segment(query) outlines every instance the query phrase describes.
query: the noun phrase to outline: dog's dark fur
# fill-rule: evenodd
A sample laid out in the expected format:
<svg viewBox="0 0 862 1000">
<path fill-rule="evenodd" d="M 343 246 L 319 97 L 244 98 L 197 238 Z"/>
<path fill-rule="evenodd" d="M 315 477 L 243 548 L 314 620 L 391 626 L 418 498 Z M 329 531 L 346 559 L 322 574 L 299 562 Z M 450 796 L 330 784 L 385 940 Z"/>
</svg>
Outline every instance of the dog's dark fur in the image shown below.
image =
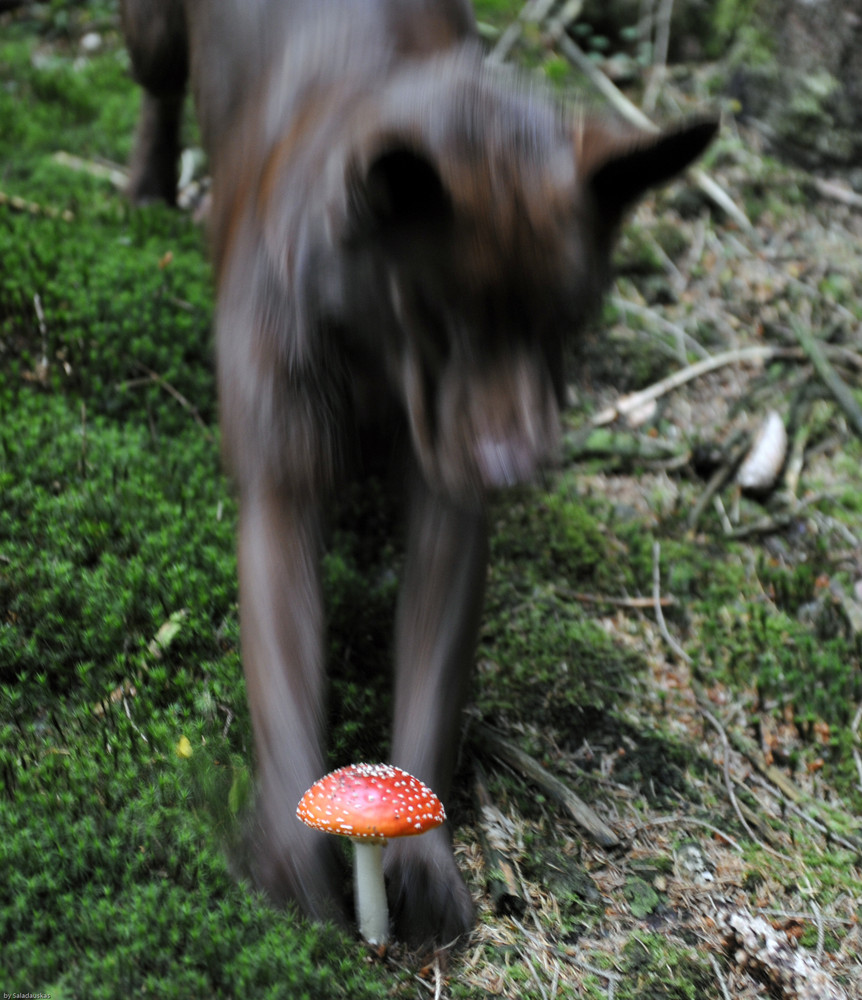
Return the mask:
<svg viewBox="0 0 862 1000">
<path fill-rule="evenodd" d="M 211 227 L 218 288 L 217 343 L 224 453 L 240 492 L 239 559 L 243 654 L 256 743 L 259 797 L 255 876 L 276 900 L 296 899 L 312 916 L 341 915 L 338 880 L 329 839 L 306 829 L 294 815 L 299 797 L 324 772 L 324 650 L 319 570 L 322 507 L 359 446 L 363 426 L 403 427 L 409 445 L 397 458 L 409 500 L 408 550 L 396 627 L 393 760 L 448 798 L 482 602 L 488 543 L 482 498 L 486 490 L 528 479 L 555 448 L 562 395 L 562 341 L 577 334 L 608 278 L 610 244 L 623 212 L 640 194 L 684 168 L 709 143 L 715 125 L 704 121 L 663 135 L 634 135 L 594 120 L 570 120 L 532 88 L 484 68 L 468 0 L 123 0 L 123 21 L 135 72 L 146 92 L 130 182 L 134 199 L 175 198 L 179 111 L 189 70 L 213 177 Z M 389 845 L 385 861 L 396 931 L 409 942 L 450 942 L 471 927 L 472 903 L 453 858 L 447 829 Z"/>
</svg>

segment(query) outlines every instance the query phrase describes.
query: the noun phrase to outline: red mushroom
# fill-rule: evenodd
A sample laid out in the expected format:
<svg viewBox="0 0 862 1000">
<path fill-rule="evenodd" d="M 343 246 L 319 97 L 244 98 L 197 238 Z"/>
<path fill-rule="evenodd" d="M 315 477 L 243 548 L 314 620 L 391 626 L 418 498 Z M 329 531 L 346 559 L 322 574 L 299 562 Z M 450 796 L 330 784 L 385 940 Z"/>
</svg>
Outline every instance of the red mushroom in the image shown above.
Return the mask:
<svg viewBox="0 0 862 1000">
<path fill-rule="evenodd" d="M 297 808 L 297 816 L 309 826 L 326 832 L 352 838 L 355 848 L 355 886 L 359 928 L 364 939 L 375 946 L 385 944 L 388 939 L 388 914 L 382 866 L 382 846 L 387 839 L 421 834 L 442 824 L 446 818 L 443 806 L 433 791 L 412 775 L 392 765 L 355 764 L 338 769 L 316 782 L 303 796 Z"/>
</svg>

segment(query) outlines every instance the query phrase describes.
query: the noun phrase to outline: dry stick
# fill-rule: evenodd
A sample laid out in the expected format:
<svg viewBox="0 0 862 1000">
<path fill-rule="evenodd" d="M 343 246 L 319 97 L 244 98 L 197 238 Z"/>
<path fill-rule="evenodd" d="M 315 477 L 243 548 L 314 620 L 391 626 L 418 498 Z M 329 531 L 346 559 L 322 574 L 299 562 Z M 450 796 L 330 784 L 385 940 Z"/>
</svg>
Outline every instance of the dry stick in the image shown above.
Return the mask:
<svg viewBox="0 0 862 1000">
<path fill-rule="evenodd" d="M 830 830 L 828 826 L 807 813 L 802 808 L 786 797 L 764 779 L 755 775 L 750 775 L 748 780 L 762 788 L 775 798 L 781 800 L 784 808 L 796 815 L 827 839 L 851 851 L 858 852 L 862 846 L 858 841 L 854 842 Z"/>
<path fill-rule="evenodd" d="M 583 0 L 564 0 L 562 7 L 553 17 L 549 18 L 546 23 L 545 44 L 550 47 L 556 44 L 560 37 L 566 30 L 568 26 L 572 24 L 579 18 L 583 5 Z"/>
<path fill-rule="evenodd" d="M 60 219 L 66 222 L 74 221 L 75 215 L 69 210 L 61 210 L 54 207 L 28 201 L 18 196 L 10 195 L 4 191 L 0 191 L 0 206 L 5 205 L 14 211 L 23 212 L 36 216 L 42 216 L 53 219 Z"/>
<path fill-rule="evenodd" d="M 790 495 L 796 499 L 799 483 L 805 460 L 805 451 L 811 431 L 810 425 L 806 423 L 800 423 L 793 436 L 789 456 L 784 473 L 784 481 L 785 487 Z"/>
<path fill-rule="evenodd" d="M 790 508 L 773 516 L 768 515 L 748 525 L 735 528 L 729 533 L 729 537 L 736 539 L 768 534 L 785 529 L 801 516 L 803 512 L 824 500 L 832 499 L 833 495 L 830 491 L 820 491 L 809 495 L 801 500 L 796 500 Z M 858 542 L 851 532 L 850 537 L 846 539 L 853 548 L 858 547 Z M 840 532 L 843 526 L 833 521 L 829 526 Z M 833 596 L 840 602 L 841 596 L 830 583 Z M 854 624 L 855 619 L 848 615 L 850 626 L 856 631 Z M 818 511 L 814 510 L 810 517 L 817 519 Z M 845 614 L 849 610 L 845 607 Z"/>
<path fill-rule="evenodd" d="M 787 855 L 771 847 L 759 839 L 744 816 L 742 809 L 733 788 L 733 781 L 730 771 L 730 754 L 731 748 L 726 731 L 717 718 L 702 705 L 698 704 L 699 710 L 702 715 L 718 732 L 724 748 L 723 761 L 723 771 L 726 789 L 728 796 L 740 822 L 753 842 L 769 853 L 791 863 L 792 859 Z"/>
<path fill-rule="evenodd" d="M 493 65 L 498 65 L 503 63 L 519 38 L 522 31 L 522 26 L 525 21 L 533 21 L 540 22 L 545 19 L 557 0 L 528 0 L 521 9 L 517 19 L 507 27 L 488 56 L 487 61 Z"/>
<path fill-rule="evenodd" d="M 768 919 L 793 920 L 809 921 L 811 915 L 809 911 L 792 910 L 776 907 L 764 907 L 755 907 L 755 913 Z M 853 929 L 858 929 L 858 920 L 851 917 L 842 917 L 830 914 L 825 916 L 821 915 L 826 925 Z"/>
<path fill-rule="evenodd" d="M 513 919 L 512 923 L 532 944 L 536 951 L 543 951 L 551 958 L 563 960 L 594 975 L 608 980 L 608 994 L 609 1000 L 613 1000 L 615 983 L 623 980 L 623 975 L 610 970 L 602 969 L 582 961 L 578 956 L 579 949 L 571 946 L 560 947 L 556 948 L 545 943 L 545 939 L 539 937 L 530 931 L 518 921 Z"/>
<path fill-rule="evenodd" d="M 626 98 L 612 82 L 589 59 L 578 46 L 566 34 L 562 34 L 558 41 L 563 53 L 590 81 L 609 102 L 631 123 L 650 132 L 658 132 L 658 128 L 639 108 Z M 693 168 L 689 173 L 699 188 L 714 204 L 731 218 L 744 230 L 754 229 L 744 213 L 720 185 L 698 168 Z"/>
<path fill-rule="evenodd" d="M 862 196 L 840 182 L 817 178 L 810 178 L 810 182 L 817 193 L 824 197 L 834 200 L 853 208 L 862 208 Z"/>
<path fill-rule="evenodd" d="M 636 610 L 653 608 L 656 600 L 652 597 L 639 597 L 621 598 L 604 595 L 570 591 L 564 588 L 556 587 L 555 592 L 568 600 L 589 604 L 601 604 L 610 606 Z M 659 597 L 659 603 L 661 607 L 671 607 L 676 605 L 676 599 L 672 596 Z"/>
<path fill-rule="evenodd" d="M 692 662 L 689 656 L 682 647 L 670 634 L 665 621 L 662 608 L 660 577 L 660 544 L 657 540 L 653 543 L 653 594 L 652 601 L 657 621 L 661 634 L 676 656 L 688 665 Z"/>
<path fill-rule="evenodd" d="M 85 159 L 73 154 L 60 150 L 53 154 L 52 159 L 55 163 L 77 172 L 82 172 L 98 179 L 107 181 L 118 190 L 124 190 L 128 182 L 128 172 L 122 167 Z"/>
<path fill-rule="evenodd" d="M 716 470 L 707 483 L 706 488 L 689 514 L 687 521 L 687 528 L 689 532 L 694 532 L 706 508 L 712 500 L 724 486 L 733 476 L 745 457 L 749 447 L 750 437 L 743 433 L 741 441 L 737 438 L 731 442 L 730 453 L 726 461 Z"/>
<path fill-rule="evenodd" d="M 474 766 L 474 796 L 477 806 L 479 835 L 486 868 L 486 879 L 495 914 L 521 914 L 526 906 L 526 901 L 521 893 L 511 862 L 494 844 L 491 828 L 495 820 L 494 813 L 498 811 L 494 805 L 489 792 L 484 772 L 478 762 Z"/>
<path fill-rule="evenodd" d="M 536 970 L 534 964 L 534 954 L 528 951 L 521 950 L 521 956 L 536 985 L 543 1000 L 549 1000 L 548 995 Z M 522 933 L 527 939 L 532 948 L 542 948 L 542 943 L 537 940 L 535 935 L 529 933 L 517 920 L 513 918 L 512 922 Z"/>
<path fill-rule="evenodd" d="M 786 774 L 773 764 L 769 764 L 760 748 L 749 738 L 741 732 L 737 731 L 731 733 L 731 741 L 736 750 L 749 760 L 760 773 L 790 802 L 800 804 L 806 798 L 802 792 Z M 701 686 L 694 680 L 692 685 L 699 707 L 707 704 L 707 697 Z"/>
<path fill-rule="evenodd" d="M 624 461 L 658 462 L 663 464 L 677 461 L 688 462 L 691 449 L 678 443 L 638 434 L 633 431 L 609 431 L 602 428 L 586 428 L 564 434 L 562 445 L 562 458 L 568 464 L 596 456 Z"/>
<path fill-rule="evenodd" d="M 131 710 L 128 701 L 124 695 L 122 698 L 122 704 L 126 715 L 133 729 L 141 738 L 145 743 L 149 742 L 147 738 L 139 728 L 135 724 L 132 718 Z"/>
<path fill-rule="evenodd" d="M 595 966 L 579 958 L 578 949 L 572 946 L 566 946 L 552 951 L 552 953 L 573 965 L 591 974 L 608 980 L 608 1000 L 613 1000 L 615 984 L 625 978 L 622 974 Z"/>
<path fill-rule="evenodd" d="M 842 380 L 826 357 L 819 341 L 803 324 L 793 319 L 790 324 L 800 344 L 820 377 L 848 418 L 856 434 L 862 439 L 862 411 L 848 386 Z"/>
<path fill-rule="evenodd" d="M 731 996 L 719 965 L 718 961 L 712 953 L 708 953 L 708 957 L 721 992 L 723 1000 L 732 1000 Z"/>
<path fill-rule="evenodd" d="M 761 346 L 757 345 L 723 352 L 695 363 L 672 374 L 645 389 L 620 398 L 613 406 L 606 408 L 593 417 L 591 423 L 595 426 L 602 426 L 628 414 L 693 380 L 727 365 L 738 363 L 768 362 L 777 359 L 798 357 L 798 353 L 792 348 Z"/>
<path fill-rule="evenodd" d="M 815 954 L 815 958 L 818 964 L 822 964 L 825 938 L 825 928 L 821 910 L 817 903 L 812 900 L 812 909 L 814 913 L 818 931 L 817 944 Z"/>
<path fill-rule="evenodd" d="M 857 748 L 853 747 L 852 753 L 857 770 L 858 778 L 859 776 L 859 782 L 857 787 L 859 791 L 862 791 L 862 756 Z"/>
<path fill-rule="evenodd" d="M 672 815 L 665 817 L 660 817 L 641 823 L 634 831 L 633 836 L 642 831 L 658 826 L 666 825 L 697 826 L 707 829 L 716 837 L 723 840 L 734 850 L 741 854 L 743 853 L 743 848 L 733 837 L 708 822 L 693 817 Z"/>
<path fill-rule="evenodd" d="M 770 535 L 784 530 L 797 521 L 801 507 L 775 516 L 768 516 L 761 518 L 754 522 L 734 528 L 725 532 L 729 539 L 742 540 L 753 537 Z"/>
<path fill-rule="evenodd" d="M 713 506 L 719 518 L 722 528 L 726 534 L 730 534 L 733 530 L 733 526 L 720 495 L 716 494 L 713 498 Z"/>
<path fill-rule="evenodd" d="M 47 376 L 49 364 L 47 355 L 48 351 L 48 330 L 40 295 L 37 291 L 33 296 L 34 309 L 36 313 L 40 335 L 42 355 L 36 367 L 37 376 L 41 378 Z"/>
<path fill-rule="evenodd" d="M 801 802 L 804 798 L 803 794 L 793 781 L 774 765 L 768 763 L 763 753 L 755 743 L 741 732 L 733 733 L 733 743 L 736 749 L 746 757 L 765 778 L 778 788 L 787 799 L 797 803 Z M 698 685 L 695 689 L 695 693 L 699 702 L 706 702 L 706 695 Z"/>
<path fill-rule="evenodd" d="M 434 1000 L 441 1000 L 443 993 L 443 978 L 439 954 L 435 954 L 433 963 L 435 984 Z"/>
<path fill-rule="evenodd" d="M 471 728 L 483 749 L 509 764 L 562 805 L 570 815 L 590 836 L 601 847 L 617 847 L 620 842 L 615 833 L 599 818 L 595 812 L 561 781 L 552 775 L 535 760 L 510 741 L 485 725 L 477 724 Z"/>
<path fill-rule="evenodd" d="M 655 310 L 623 298 L 617 295 L 609 296 L 610 303 L 623 314 L 631 313 L 650 322 L 675 338 L 679 347 L 682 361 L 685 362 L 684 351 L 688 349 L 696 353 L 702 358 L 710 357 L 708 351 L 680 326 L 671 322 Z"/>
<path fill-rule="evenodd" d="M 850 728 L 851 735 L 855 743 L 860 740 L 859 733 L 860 724 L 862 724 L 862 702 L 860 702 Z M 862 791 L 862 756 L 855 746 L 852 751 L 859 778 L 859 790 Z"/>
<path fill-rule="evenodd" d="M 654 109 L 658 94 L 666 74 L 667 58 L 669 46 L 670 26 L 673 8 L 673 0 L 661 0 L 657 17 L 657 22 L 655 46 L 655 56 L 649 81 L 643 99 L 643 104 L 646 111 L 651 114 Z"/>
</svg>

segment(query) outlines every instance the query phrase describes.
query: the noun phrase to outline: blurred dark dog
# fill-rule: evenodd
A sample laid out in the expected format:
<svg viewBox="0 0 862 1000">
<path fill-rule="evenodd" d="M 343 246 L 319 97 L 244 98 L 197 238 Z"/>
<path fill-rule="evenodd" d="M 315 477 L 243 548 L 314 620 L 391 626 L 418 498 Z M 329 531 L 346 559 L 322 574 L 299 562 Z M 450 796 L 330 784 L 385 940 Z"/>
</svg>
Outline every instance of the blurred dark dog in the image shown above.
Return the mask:
<svg viewBox="0 0 862 1000">
<path fill-rule="evenodd" d="M 647 188 L 665 181 L 698 156 L 713 136 L 715 123 L 700 121 L 667 133 L 641 134 L 565 114 L 524 82 L 486 69 L 468 0 L 124 0 L 121 11 L 135 74 L 146 91 L 131 176 L 132 198 L 175 200 L 179 123 L 186 78 L 190 76 L 213 178 L 210 220 L 218 290 L 217 345 L 223 446 L 240 494 L 239 561 L 243 657 L 255 734 L 259 788 L 254 874 L 275 900 L 295 899 L 311 916 L 340 916 L 340 884 L 329 840 L 303 827 L 294 814 L 299 797 L 325 771 L 323 618 L 320 587 L 321 511 L 357 452 L 360 428 L 374 424 L 408 443 L 395 453 L 409 503 L 408 548 L 396 627 L 395 711 L 391 759 L 448 798 L 482 603 L 487 551 L 484 492 L 529 479 L 558 444 L 564 340 L 577 336 L 608 278 L 610 246 L 622 214 Z M 388 846 L 385 863 L 396 932 L 409 943 L 449 943 L 470 928 L 473 910 L 445 828 Z"/>
</svg>

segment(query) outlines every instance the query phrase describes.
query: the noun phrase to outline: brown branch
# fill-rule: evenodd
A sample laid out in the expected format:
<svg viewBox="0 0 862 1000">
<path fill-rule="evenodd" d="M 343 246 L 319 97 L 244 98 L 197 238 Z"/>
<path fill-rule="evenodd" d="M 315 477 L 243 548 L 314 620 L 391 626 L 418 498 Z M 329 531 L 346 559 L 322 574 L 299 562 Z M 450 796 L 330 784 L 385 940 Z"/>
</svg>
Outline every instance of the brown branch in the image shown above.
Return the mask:
<svg viewBox="0 0 862 1000">
<path fill-rule="evenodd" d="M 591 419 L 594 426 L 602 426 L 628 414 L 697 378 L 728 365 L 740 363 L 766 363 L 778 359 L 799 357 L 798 353 L 792 349 L 757 345 L 723 352 L 709 357 L 673 373 L 660 381 L 644 389 L 620 398 L 614 405 L 603 410 Z"/>
<path fill-rule="evenodd" d="M 619 838 L 598 816 L 593 810 L 561 781 L 552 775 L 537 761 L 514 744 L 485 725 L 476 724 L 471 729 L 483 751 L 504 761 L 517 770 L 565 808 L 569 814 L 589 835 L 601 847 L 619 846 Z"/>
</svg>

